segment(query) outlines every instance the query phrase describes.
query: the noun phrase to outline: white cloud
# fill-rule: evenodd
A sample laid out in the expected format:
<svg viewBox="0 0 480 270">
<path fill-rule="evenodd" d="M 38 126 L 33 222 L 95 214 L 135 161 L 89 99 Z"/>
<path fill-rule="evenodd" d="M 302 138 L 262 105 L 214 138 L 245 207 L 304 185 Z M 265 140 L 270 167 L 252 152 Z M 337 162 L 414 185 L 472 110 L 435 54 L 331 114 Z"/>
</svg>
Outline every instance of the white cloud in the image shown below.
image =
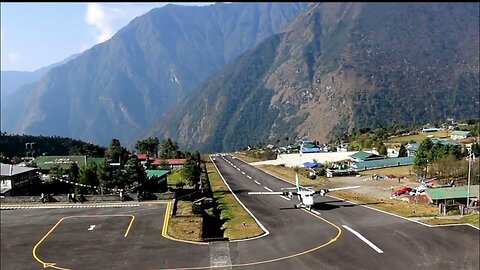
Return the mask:
<svg viewBox="0 0 480 270">
<path fill-rule="evenodd" d="M 99 42 L 103 42 L 111 38 L 118 30 L 126 25 L 136 17 L 141 15 L 156 7 L 164 6 L 167 3 L 149 3 L 145 4 L 133 3 L 87 3 L 87 10 L 85 20 L 87 24 L 95 26 L 98 31 L 95 39 Z"/>
<path fill-rule="evenodd" d="M 98 31 L 98 33 L 95 38 L 97 42 L 103 42 L 109 39 L 120 29 L 125 26 L 136 17 L 141 15 L 157 7 L 162 7 L 170 2 L 161 2 L 157 3 L 151 2 L 153 3 L 87 3 L 87 11 L 85 16 L 85 20 L 87 24 L 95 26 Z M 186 2 L 178 3 L 173 4 L 188 5 L 206 5 L 215 4 L 212 2 L 198 2 L 190 3 Z"/>
<path fill-rule="evenodd" d="M 20 54 L 13 52 L 11 52 L 7 54 L 7 58 L 9 63 L 11 64 L 15 64 L 21 59 L 21 55 Z"/>
</svg>

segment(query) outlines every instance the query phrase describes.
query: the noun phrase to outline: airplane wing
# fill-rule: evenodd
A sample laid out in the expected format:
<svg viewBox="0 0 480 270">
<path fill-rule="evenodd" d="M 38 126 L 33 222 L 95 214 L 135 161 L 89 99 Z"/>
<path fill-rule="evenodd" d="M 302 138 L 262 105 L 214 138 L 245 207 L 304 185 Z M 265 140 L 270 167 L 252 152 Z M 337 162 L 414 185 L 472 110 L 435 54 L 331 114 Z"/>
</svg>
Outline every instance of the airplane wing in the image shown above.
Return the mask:
<svg viewBox="0 0 480 270">
<path fill-rule="evenodd" d="M 349 186 L 345 187 L 335 188 L 327 189 L 323 189 L 315 192 L 314 194 L 319 194 L 323 196 L 327 193 L 329 192 L 343 190 L 354 189 L 362 187 L 360 186 Z"/>
<path fill-rule="evenodd" d="M 278 192 L 272 191 L 274 192 L 248 192 L 249 195 L 285 195 L 289 193 L 290 192 Z"/>
<path fill-rule="evenodd" d="M 362 186 L 348 186 L 346 187 L 334 188 L 328 189 L 329 192 L 334 191 L 344 190 L 353 189 L 359 188 Z"/>
</svg>

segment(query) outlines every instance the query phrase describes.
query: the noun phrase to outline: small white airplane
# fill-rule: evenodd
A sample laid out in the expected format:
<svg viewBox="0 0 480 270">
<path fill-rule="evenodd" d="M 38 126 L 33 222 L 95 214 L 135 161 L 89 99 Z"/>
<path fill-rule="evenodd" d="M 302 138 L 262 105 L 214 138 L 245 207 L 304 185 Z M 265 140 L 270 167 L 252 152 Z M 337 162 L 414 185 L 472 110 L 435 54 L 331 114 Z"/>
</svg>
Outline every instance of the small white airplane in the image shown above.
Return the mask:
<svg viewBox="0 0 480 270">
<path fill-rule="evenodd" d="M 313 199 L 319 195 L 324 197 L 328 193 L 334 191 L 345 190 L 359 188 L 362 186 L 351 186 L 336 188 L 327 189 L 323 189 L 316 191 L 309 187 L 304 187 L 299 185 L 298 174 L 296 174 L 296 187 L 288 188 L 282 188 L 282 190 L 294 189 L 296 191 L 282 191 L 260 192 L 248 192 L 249 195 L 279 195 L 288 196 L 289 198 L 293 198 L 293 196 L 297 196 L 297 197 L 300 202 L 299 204 L 294 205 L 294 208 L 299 208 L 304 207 L 310 211 L 314 203 Z"/>
</svg>

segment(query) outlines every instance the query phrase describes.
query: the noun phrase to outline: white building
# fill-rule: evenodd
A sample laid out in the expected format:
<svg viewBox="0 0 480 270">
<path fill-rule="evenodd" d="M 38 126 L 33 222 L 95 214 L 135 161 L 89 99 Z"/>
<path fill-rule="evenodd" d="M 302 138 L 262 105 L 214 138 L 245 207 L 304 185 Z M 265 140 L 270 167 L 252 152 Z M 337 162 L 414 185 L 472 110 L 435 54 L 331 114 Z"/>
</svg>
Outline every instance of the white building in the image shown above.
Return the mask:
<svg viewBox="0 0 480 270">
<path fill-rule="evenodd" d="M 455 130 L 457 131 L 453 131 L 450 137 L 454 140 L 458 140 L 467 138 L 470 134 L 470 132 L 468 131 L 461 131 Z"/>
<path fill-rule="evenodd" d="M 387 155 L 389 158 L 393 158 L 398 157 L 399 153 L 399 149 L 393 148 L 387 148 Z"/>
<path fill-rule="evenodd" d="M 5 195 L 21 195 L 30 194 L 33 182 L 37 175 L 37 168 L 26 167 L 0 163 L 1 167 L 0 182 L 0 194 Z"/>
</svg>

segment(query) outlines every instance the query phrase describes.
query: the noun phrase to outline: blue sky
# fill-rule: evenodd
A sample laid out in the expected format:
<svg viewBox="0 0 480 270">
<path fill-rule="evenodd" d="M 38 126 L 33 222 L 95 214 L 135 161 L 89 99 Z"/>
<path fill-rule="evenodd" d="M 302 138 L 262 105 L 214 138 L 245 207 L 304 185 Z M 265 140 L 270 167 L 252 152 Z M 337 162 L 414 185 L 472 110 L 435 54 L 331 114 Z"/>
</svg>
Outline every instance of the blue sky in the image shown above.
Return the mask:
<svg viewBox="0 0 480 270">
<path fill-rule="evenodd" d="M 134 18 L 145 13 L 154 8 L 164 6 L 169 2 L 127 3 L 56 3 L 52 2 L 48 3 L 12 3 L 1 3 L 0 9 L 1 27 L 1 70 L 32 71 L 60 61 L 74 54 L 85 50 L 100 42 L 107 40 L 121 28 L 126 25 Z M 204 5 L 213 3 L 174 3 L 188 5 Z"/>
</svg>

